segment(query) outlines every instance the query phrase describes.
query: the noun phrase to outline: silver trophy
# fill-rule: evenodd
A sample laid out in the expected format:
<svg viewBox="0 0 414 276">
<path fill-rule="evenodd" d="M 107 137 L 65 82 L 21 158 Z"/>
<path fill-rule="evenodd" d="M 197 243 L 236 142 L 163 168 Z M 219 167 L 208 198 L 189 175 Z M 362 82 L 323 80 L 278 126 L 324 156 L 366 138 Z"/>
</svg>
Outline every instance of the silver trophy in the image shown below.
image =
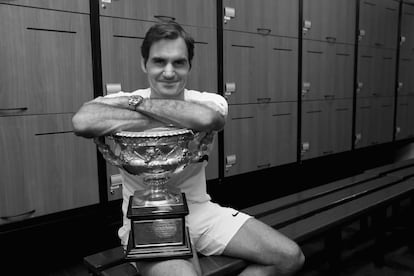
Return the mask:
<svg viewBox="0 0 414 276">
<path fill-rule="evenodd" d="M 197 134 L 188 129 L 162 127 L 140 132 L 123 131 L 106 137 L 114 141 L 115 148 L 111 148 L 103 141 L 102 137 L 95 139 L 98 149 L 109 163 L 118 167 L 133 175 L 142 176 L 146 189 L 137 191 L 130 197 L 127 216 L 131 221 L 131 228 L 126 255 L 126 259 L 130 260 L 166 258 L 186 258 L 192 256 L 192 250 L 187 227 L 185 225 L 185 216 L 189 213 L 185 195 L 176 187 L 166 186 L 172 175 L 179 173 L 191 162 L 197 162 L 204 153 L 200 150 L 189 150 Z"/>
</svg>

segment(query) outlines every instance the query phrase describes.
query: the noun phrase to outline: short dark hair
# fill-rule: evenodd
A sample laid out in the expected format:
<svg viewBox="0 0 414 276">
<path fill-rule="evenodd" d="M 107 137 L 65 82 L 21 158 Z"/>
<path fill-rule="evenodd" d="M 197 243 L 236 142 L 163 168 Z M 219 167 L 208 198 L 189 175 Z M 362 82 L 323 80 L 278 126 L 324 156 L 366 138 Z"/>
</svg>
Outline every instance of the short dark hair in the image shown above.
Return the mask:
<svg viewBox="0 0 414 276">
<path fill-rule="evenodd" d="M 173 21 L 169 21 L 167 22 L 163 22 L 157 23 L 150 28 L 147 32 L 141 46 L 141 54 L 144 59 L 144 64 L 146 64 L 148 60 L 149 56 L 150 48 L 154 43 L 163 39 L 168 39 L 172 40 L 176 39 L 180 37 L 183 38 L 187 46 L 188 58 L 190 66 L 191 68 L 191 62 L 193 58 L 194 54 L 194 39 L 183 29 L 181 25 Z"/>
</svg>

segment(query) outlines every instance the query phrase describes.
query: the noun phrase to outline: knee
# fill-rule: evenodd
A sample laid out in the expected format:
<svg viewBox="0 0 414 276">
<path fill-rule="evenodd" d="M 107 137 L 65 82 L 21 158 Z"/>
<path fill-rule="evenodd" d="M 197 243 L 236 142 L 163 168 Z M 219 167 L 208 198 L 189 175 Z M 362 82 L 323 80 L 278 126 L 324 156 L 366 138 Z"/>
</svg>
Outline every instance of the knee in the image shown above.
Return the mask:
<svg viewBox="0 0 414 276">
<path fill-rule="evenodd" d="M 304 264 L 305 260 L 305 257 L 301 249 L 296 243 L 292 243 L 292 245 L 286 250 L 285 251 L 283 255 L 282 261 L 285 272 L 290 275 L 300 270 Z"/>
</svg>

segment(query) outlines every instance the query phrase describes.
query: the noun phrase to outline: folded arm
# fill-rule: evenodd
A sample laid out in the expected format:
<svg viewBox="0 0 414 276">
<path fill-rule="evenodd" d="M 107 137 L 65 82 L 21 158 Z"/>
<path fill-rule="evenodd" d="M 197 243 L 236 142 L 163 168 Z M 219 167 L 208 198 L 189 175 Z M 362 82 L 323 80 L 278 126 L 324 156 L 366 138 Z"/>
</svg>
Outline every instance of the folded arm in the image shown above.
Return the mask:
<svg viewBox="0 0 414 276">
<path fill-rule="evenodd" d="M 136 111 L 129 105 L 127 96 L 122 96 L 108 98 L 100 97 L 84 104 L 74 116 L 72 120 L 75 134 L 89 138 L 101 136 L 125 130 L 141 131 L 147 129 L 171 124 L 180 127 L 192 129 L 196 131 L 216 131 L 220 130 L 224 127 L 225 119 L 221 113 L 214 109 L 214 104 L 207 102 L 200 103 L 166 99 L 145 99 L 138 107 Z"/>
</svg>

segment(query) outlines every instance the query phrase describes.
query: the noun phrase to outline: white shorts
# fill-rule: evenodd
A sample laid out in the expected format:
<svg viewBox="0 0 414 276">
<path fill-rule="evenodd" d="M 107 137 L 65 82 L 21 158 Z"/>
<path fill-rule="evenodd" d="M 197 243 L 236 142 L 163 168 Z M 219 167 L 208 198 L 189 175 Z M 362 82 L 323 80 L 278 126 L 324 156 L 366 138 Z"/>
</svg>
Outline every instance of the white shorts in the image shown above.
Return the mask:
<svg viewBox="0 0 414 276">
<path fill-rule="evenodd" d="M 218 204 L 209 201 L 207 202 L 194 204 L 189 204 L 189 214 L 186 218 L 186 223 L 189 228 L 191 239 L 196 251 L 204 255 L 218 255 L 222 253 L 229 242 L 243 225 L 251 216 L 228 207 L 223 207 Z"/>
</svg>

